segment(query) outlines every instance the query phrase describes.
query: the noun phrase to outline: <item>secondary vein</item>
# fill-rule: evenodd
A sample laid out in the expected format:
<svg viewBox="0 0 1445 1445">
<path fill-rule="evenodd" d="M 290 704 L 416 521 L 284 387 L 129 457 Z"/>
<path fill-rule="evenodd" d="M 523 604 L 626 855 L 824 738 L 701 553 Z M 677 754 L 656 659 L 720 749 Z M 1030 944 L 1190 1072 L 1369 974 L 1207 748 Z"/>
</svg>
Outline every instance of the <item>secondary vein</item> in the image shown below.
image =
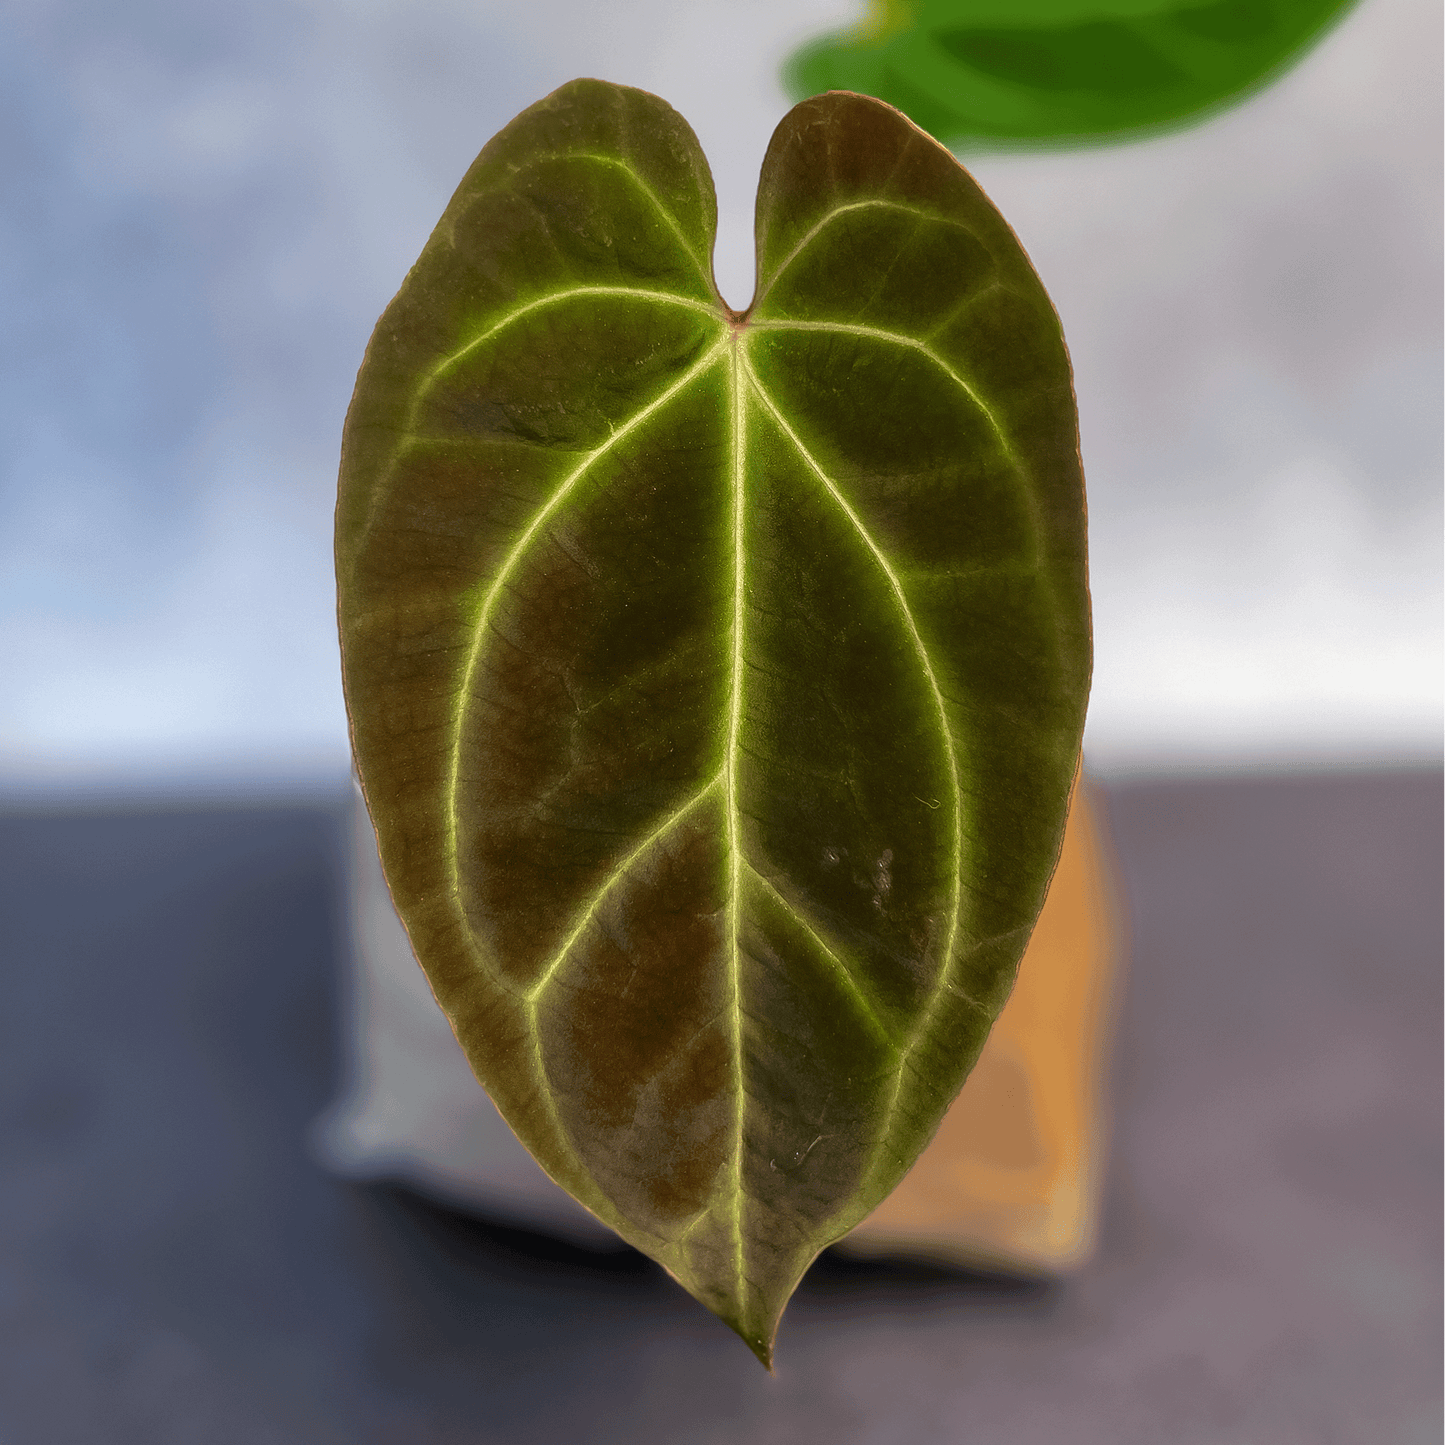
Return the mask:
<svg viewBox="0 0 1445 1445">
<path fill-rule="evenodd" d="M 815 332 L 857 336 L 914 350 L 946 375 L 982 414 L 994 436 L 1004 457 L 1020 480 L 1032 528 L 1033 554 L 1029 564 L 1037 568 L 1039 543 L 1044 534 L 1043 523 L 1029 470 L 1015 450 L 1007 432 L 993 410 L 969 381 L 941 353 L 919 339 L 866 324 L 823 321 L 765 320 L 751 323 L 754 328 L 762 330 Z"/>
<path fill-rule="evenodd" d="M 704 284 L 709 290 L 713 289 L 711 277 L 706 263 L 692 248 L 676 216 L 664 203 L 661 197 L 642 175 L 620 158 L 597 153 L 576 151 L 563 153 L 547 159 L 583 159 L 614 167 L 622 171 L 652 203 L 677 237 L 682 248 L 695 265 Z"/>
<path fill-rule="evenodd" d="M 945 988 L 961 917 L 962 792 L 952 730 L 949 725 L 945 700 L 930 657 L 897 574 L 859 516 L 780 411 L 749 364 L 747 373 L 751 388 L 778 427 L 847 518 L 881 570 L 895 598 L 930 691 L 943 741 L 948 773 L 954 827 L 953 831 L 952 886 L 945 942 L 933 999 Z"/>
<path fill-rule="evenodd" d="M 761 305 L 780 277 L 825 228 L 841 217 L 856 211 L 870 209 L 889 209 L 912 215 L 919 218 L 969 231 L 965 223 L 920 208 L 882 198 L 869 198 L 838 206 L 827 212 L 805 233 L 774 271 L 761 295 L 753 302 L 753 310 Z"/>
<path fill-rule="evenodd" d="M 545 307 L 581 297 L 589 298 L 615 296 L 676 305 L 714 317 L 718 315 L 717 307 L 675 293 L 629 286 L 586 285 L 571 287 L 539 296 L 515 308 L 462 346 L 436 363 L 418 385 L 408 417 L 408 429 L 412 428 L 426 395 L 446 373 L 518 320 Z"/>
<path fill-rule="evenodd" d="M 635 847 L 627 854 L 582 908 L 576 924 L 538 977 L 526 996 L 528 1004 L 534 1007 L 609 893 L 645 853 L 673 831 L 682 820 L 723 781 L 722 774 L 718 774 L 666 817 Z"/>
<path fill-rule="evenodd" d="M 471 645 L 457 692 L 456 708 L 451 720 L 452 750 L 449 762 L 446 792 L 446 826 L 447 872 L 453 898 L 459 900 L 461 888 L 458 855 L 459 814 L 458 809 L 462 746 L 461 742 L 462 724 L 498 598 L 518 563 L 540 531 L 591 468 L 669 400 L 699 377 L 717 358 L 726 342 L 719 341 L 680 377 L 613 431 L 608 440 L 594 449 L 564 478 L 521 534 L 499 566 L 483 598 L 474 621 Z"/>
<path fill-rule="evenodd" d="M 864 324 L 827 321 L 763 320 L 751 323 L 754 328 L 761 330 L 811 331 L 859 336 L 905 347 L 917 351 L 947 375 L 985 417 L 1004 454 L 1016 470 L 1024 471 L 1005 430 L 993 411 L 969 381 L 965 378 L 939 353 L 926 343 L 916 338 Z"/>
<path fill-rule="evenodd" d="M 767 876 L 748 864 L 748 870 L 773 896 L 795 924 L 811 938 L 838 976 L 857 1011 L 885 1044 L 892 1048 L 895 1040 L 879 1016 L 873 1004 L 861 988 L 852 972 Z"/>
</svg>

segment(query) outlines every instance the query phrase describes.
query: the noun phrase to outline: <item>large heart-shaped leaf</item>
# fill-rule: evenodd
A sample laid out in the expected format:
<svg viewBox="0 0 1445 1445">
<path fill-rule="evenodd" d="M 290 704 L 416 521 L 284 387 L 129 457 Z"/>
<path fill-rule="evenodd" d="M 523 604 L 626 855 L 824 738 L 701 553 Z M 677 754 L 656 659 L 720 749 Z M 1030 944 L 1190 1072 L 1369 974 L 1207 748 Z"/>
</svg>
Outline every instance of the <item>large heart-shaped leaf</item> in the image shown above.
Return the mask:
<svg viewBox="0 0 1445 1445">
<path fill-rule="evenodd" d="M 759 293 L 747 313 L 730 312 L 711 280 L 716 205 L 707 165 L 687 124 L 656 96 L 578 80 L 521 114 L 482 151 L 371 339 L 346 425 L 338 516 L 338 565 L 345 680 L 359 770 L 400 917 L 479 1077 L 522 1140 L 554 1178 L 731 1324 L 766 1361 L 781 1309 L 812 1258 L 867 1213 L 907 1171 L 962 1083 L 1008 990 L 1057 856 L 1081 735 L 1090 660 L 1082 488 L 1069 366 L 1055 313 L 1015 238 L 955 159 L 893 109 L 863 97 L 833 94 L 797 107 L 781 124 L 766 156 L 758 198 Z"/>
<path fill-rule="evenodd" d="M 1039 143 L 1109 139 L 1188 124 L 1253 91 L 1286 68 L 1348 9 L 1353 0 L 917 0 L 875 0 L 868 18 L 852 31 L 822 37 L 797 51 L 785 65 L 786 84 L 797 97 L 840 88 L 867 92 L 897 106 L 941 140 L 959 146 L 1004 142 Z"/>
</svg>

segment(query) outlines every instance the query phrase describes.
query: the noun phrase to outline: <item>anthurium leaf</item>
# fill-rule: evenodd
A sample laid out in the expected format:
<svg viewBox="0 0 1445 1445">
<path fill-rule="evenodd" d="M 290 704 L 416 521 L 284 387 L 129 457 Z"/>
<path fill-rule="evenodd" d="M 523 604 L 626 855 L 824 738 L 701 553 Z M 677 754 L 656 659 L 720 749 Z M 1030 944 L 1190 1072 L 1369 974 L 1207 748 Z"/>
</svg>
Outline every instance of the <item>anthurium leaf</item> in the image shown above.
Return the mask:
<svg viewBox="0 0 1445 1445">
<path fill-rule="evenodd" d="M 481 1082 L 549 1174 L 735 1328 L 766 1362 L 781 1309 L 813 1257 L 865 1215 L 907 1171 L 961 1085 L 1006 994 L 1055 863 L 1079 749 L 1090 662 L 1082 487 L 1069 366 L 1055 313 L 1015 238 L 957 161 L 893 109 L 864 97 L 832 94 L 796 107 L 773 136 L 758 191 L 758 297 L 742 315 L 722 303 L 710 274 L 716 207 L 706 162 L 686 122 L 654 95 L 578 80 L 525 111 L 483 149 L 371 339 L 346 425 L 336 533 L 344 671 L 356 756 L 390 886 L 417 953 Z"/>
<path fill-rule="evenodd" d="M 948 144 L 1081 142 L 1146 133 L 1190 123 L 1255 90 L 1289 66 L 1348 9 L 1353 0 L 917 0 L 877 0 L 861 26 L 804 45 L 785 65 L 785 82 L 800 97 L 835 89 L 856 90 L 885 99 Z"/>
</svg>

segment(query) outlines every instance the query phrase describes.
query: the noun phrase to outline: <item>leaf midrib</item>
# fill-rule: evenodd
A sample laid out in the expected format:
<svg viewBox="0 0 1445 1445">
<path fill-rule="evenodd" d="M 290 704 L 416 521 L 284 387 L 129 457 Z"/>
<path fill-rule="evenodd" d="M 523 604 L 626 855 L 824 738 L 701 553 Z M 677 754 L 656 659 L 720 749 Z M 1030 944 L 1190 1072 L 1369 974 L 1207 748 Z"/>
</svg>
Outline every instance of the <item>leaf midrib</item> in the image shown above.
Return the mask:
<svg viewBox="0 0 1445 1445">
<path fill-rule="evenodd" d="M 737 756 L 741 726 L 746 574 L 745 552 L 746 500 L 746 392 L 741 382 L 743 364 L 741 334 L 736 328 L 729 333 L 729 377 L 733 432 L 731 457 L 733 514 L 732 543 L 734 576 L 729 717 L 725 746 L 726 812 L 730 871 L 727 926 L 733 1083 L 735 1098 L 732 1219 L 734 1258 L 738 1299 L 741 1304 L 746 1292 L 744 1233 L 744 1162 L 747 1092 L 743 1066 L 743 1018 L 740 944 L 741 870 L 742 859 L 737 796 Z"/>
</svg>

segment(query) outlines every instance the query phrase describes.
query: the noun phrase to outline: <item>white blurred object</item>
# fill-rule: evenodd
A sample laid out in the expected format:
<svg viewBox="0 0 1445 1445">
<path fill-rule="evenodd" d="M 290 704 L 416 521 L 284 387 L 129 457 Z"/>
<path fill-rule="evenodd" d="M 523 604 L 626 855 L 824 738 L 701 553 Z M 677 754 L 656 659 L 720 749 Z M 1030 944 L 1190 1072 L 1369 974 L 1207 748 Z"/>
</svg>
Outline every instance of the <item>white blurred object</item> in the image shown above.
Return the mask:
<svg viewBox="0 0 1445 1445">
<path fill-rule="evenodd" d="M 621 1248 L 617 1235 L 549 1179 L 514 1135 L 476 1079 L 413 954 L 386 887 L 369 818 L 357 788 L 352 809 L 349 884 L 350 951 L 344 972 L 343 1088 L 335 1104 L 312 1128 L 312 1145 L 319 1162 L 337 1174 L 357 1180 L 404 1182 L 455 1208 L 481 1210 L 507 1223 L 550 1232 L 573 1243 L 595 1248 Z"/>
</svg>

